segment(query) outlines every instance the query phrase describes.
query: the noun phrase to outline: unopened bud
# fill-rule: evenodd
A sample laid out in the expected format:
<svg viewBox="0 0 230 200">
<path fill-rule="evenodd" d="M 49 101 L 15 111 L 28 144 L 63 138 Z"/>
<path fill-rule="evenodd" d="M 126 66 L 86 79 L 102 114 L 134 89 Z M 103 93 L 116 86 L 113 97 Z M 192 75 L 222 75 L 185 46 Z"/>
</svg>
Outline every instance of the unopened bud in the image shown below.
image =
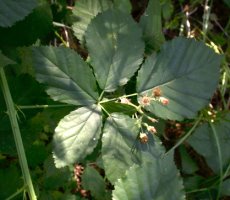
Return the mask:
<svg viewBox="0 0 230 200">
<path fill-rule="evenodd" d="M 148 137 L 146 133 L 140 133 L 139 137 L 141 142 L 141 143 L 146 144 L 148 141 Z"/>
<path fill-rule="evenodd" d="M 161 95 L 161 89 L 158 87 L 157 87 L 153 89 L 153 93 L 152 91 L 154 97 L 160 97 Z"/>
<path fill-rule="evenodd" d="M 129 104 L 130 102 L 130 100 L 124 97 L 122 98 L 120 98 L 120 102 L 124 104 Z"/>
<path fill-rule="evenodd" d="M 154 134 L 157 132 L 155 127 L 153 126 L 148 126 L 148 128 L 147 128 L 149 132 L 153 133 Z"/>
<path fill-rule="evenodd" d="M 168 99 L 164 97 L 160 97 L 159 100 L 163 105 L 168 105 L 169 104 L 169 100 Z"/>
</svg>

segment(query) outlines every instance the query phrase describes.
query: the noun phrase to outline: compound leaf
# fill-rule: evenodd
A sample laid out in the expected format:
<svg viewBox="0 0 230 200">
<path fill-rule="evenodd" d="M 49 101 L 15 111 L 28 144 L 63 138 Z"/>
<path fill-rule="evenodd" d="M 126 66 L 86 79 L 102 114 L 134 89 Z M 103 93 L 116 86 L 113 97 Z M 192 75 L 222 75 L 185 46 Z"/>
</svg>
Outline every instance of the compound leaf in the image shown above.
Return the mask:
<svg viewBox="0 0 230 200">
<path fill-rule="evenodd" d="M 76 105 L 89 105 L 95 103 L 98 97 L 98 93 L 96 91 L 96 82 L 92 72 L 88 65 L 87 65 L 77 53 L 70 49 L 62 47 L 34 47 L 33 50 L 33 58 L 36 75 L 37 80 L 42 83 L 48 85 L 47 93 L 56 101 L 60 101 L 66 103 Z"/>
<path fill-rule="evenodd" d="M 96 146 L 99 138 L 102 124 L 101 109 L 95 105 L 88 107 L 83 107 L 76 110 L 72 112 L 61 120 L 56 128 L 53 140 L 54 144 L 54 154 L 55 164 L 57 168 L 59 168 L 78 162 L 82 161 L 85 157 L 91 153 Z"/>
<path fill-rule="evenodd" d="M 145 108 L 163 119 L 180 120 L 184 118 L 192 118 L 196 115 L 197 111 L 206 105 L 209 101 L 217 86 L 219 75 L 219 68 L 221 56 L 217 55 L 214 51 L 201 42 L 198 42 L 193 39 L 187 39 L 180 37 L 164 44 L 158 56 L 153 55 L 148 58 L 139 72 L 137 80 L 137 90 L 140 94 L 140 96 L 151 96 L 153 87 L 159 87 L 163 96 L 169 99 L 169 104 L 166 106 L 156 101 L 152 101 L 150 106 L 146 106 Z"/>
<path fill-rule="evenodd" d="M 100 88 L 107 92 L 111 92 L 117 89 L 117 87 L 126 84 L 128 80 L 132 77 L 139 66 L 141 64 L 144 50 L 144 43 L 142 40 L 142 34 L 140 29 L 128 13 L 124 13 L 121 11 L 113 9 L 115 10 L 108 10 L 98 15 L 93 19 L 89 25 L 85 35 L 86 43 L 95 73 L 97 79 L 99 84 Z"/>
<path fill-rule="evenodd" d="M 139 129 L 136 123 L 136 120 L 131 118 L 128 116 L 123 114 L 113 113 L 107 120 L 104 127 L 102 139 L 102 157 L 106 175 L 113 184 L 116 180 L 124 175 L 125 171 L 131 167 L 134 163 L 139 164 L 155 157 L 159 157 L 164 151 L 164 149 L 158 140 L 151 134 L 147 132 L 148 138 L 148 144 L 142 144 L 138 138 L 139 133 Z"/>
<path fill-rule="evenodd" d="M 82 44 L 84 43 L 84 38 L 85 32 L 88 26 L 88 25 L 92 19 L 93 18 L 99 13 L 108 9 L 109 8 L 111 8 L 112 2 L 108 0 L 78 0 L 80 1 L 76 1 L 73 11 L 73 13 L 76 18 L 76 22 L 72 25 L 75 36 L 79 39 Z"/>
<path fill-rule="evenodd" d="M 37 3 L 37 1 L 35 0 L 22 0 L 18 1 L 12 0 L 1 0 L 0 3 L 0 26 L 4 27 L 8 27 L 13 25 L 16 22 L 23 19 L 26 16 L 36 7 Z"/>
<path fill-rule="evenodd" d="M 204 156 L 209 166 L 212 168 L 214 172 L 218 174 L 220 172 L 220 168 L 219 157 L 217 147 L 217 142 L 215 138 L 212 130 L 208 123 L 203 124 L 197 128 L 193 135 L 187 140 L 190 145 L 201 155 Z M 220 146 L 223 165 L 222 168 L 227 166 L 229 164 L 230 156 L 230 152 L 225 149 L 229 149 L 230 141 L 230 114 L 228 114 L 225 118 L 218 122 L 213 123 L 213 127 L 214 126 L 217 133 Z"/>
<path fill-rule="evenodd" d="M 125 199 L 130 200 L 160 200 L 164 199 L 177 200 L 185 200 L 185 195 L 183 191 L 183 186 L 181 178 L 179 176 L 178 171 L 174 163 L 172 153 L 162 158 L 153 159 L 149 162 L 144 163 L 142 166 L 134 165 L 128 170 L 125 176 L 118 180 L 115 184 L 115 189 L 113 193 L 113 200 L 121 200 Z"/>
</svg>

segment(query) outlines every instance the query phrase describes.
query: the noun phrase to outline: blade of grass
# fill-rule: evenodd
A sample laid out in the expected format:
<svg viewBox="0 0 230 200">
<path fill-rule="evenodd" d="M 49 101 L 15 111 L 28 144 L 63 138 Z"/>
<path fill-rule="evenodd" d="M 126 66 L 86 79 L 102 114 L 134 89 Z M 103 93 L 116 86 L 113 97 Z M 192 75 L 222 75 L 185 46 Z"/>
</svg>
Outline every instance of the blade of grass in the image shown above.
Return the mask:
<svg viewBox="0 0 230 200">
<path fill-rule="evenodd" d="M 11 94 L 9 88 L 5 74 L 3 67 L 0 67 L 0 73 L 1 85 L 6 104 L 8 111 L 8 113 L 14 138 L 16 145 L 16 147 L 22 172 L 25 183 L 28 188 L 28 192 L 30 199 L 31 200 L 36 200 L 37 198 L 34 189 L 27 162 L 25 151 L 24 149 L 20 131 L 17 119 L 17 113 L 15 109 Z"/>
</svg>

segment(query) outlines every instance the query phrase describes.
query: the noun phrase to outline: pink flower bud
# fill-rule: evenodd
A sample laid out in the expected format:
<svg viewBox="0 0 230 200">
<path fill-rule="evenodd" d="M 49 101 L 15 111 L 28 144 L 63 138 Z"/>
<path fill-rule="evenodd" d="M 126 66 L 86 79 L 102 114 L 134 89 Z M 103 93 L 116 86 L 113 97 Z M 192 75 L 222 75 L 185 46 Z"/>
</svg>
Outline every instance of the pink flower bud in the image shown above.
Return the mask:
<svg viewBox="0 0 230 200">
<path fill-rule="evenodd" d="M 143 106 L 147 106 L 150 105 L 151 98 L 146 96 L 145 96 L 141 98 L 141 103 Z"/>
<path fill-rule="evenodd" d="M 148 137 L 146 133 L 140 133 L 139 137 L 141 142 L 141 143 L 146 144 L 148 141 Z"/>
<path fill-rule="evenodd" d="M 163 105 L 168 105 L 169 104 L 169 100 L 168 99 L 164 97 L 160 97 L 159 100 Z"/>
<path fill-rule="evenodd" d="M 129 104 L 130 102 L 130 100 L 124 97 L 122 98 L 120 98 L 120 102 L 124 104 Z"/>
<path fill-rule="evenodd" d="M 158 87 L 157 87 L 153 89 L 153 93 L 152 91 L 154 97 L 160 97 L 161 95 L 161 89 Z"/>
<path fill-rule="evenodd" d="M 147 128 L 149 132 L 150 132 L 154 134 L 157 132 L 154 126 L 148 126 L 148 128 Z"/>
</svg>

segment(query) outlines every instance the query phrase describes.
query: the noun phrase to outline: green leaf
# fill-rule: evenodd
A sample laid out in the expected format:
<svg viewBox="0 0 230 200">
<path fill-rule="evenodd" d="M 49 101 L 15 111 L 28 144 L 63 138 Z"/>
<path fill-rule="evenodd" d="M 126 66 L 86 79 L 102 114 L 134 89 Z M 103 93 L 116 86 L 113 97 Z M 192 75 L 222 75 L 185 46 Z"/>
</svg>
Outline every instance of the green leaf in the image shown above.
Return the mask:
<svg viewBox="0 0 230 200">
<path fill-rule="evenodd" d="M 70 104 L 77 105 L 87 105 L 95 103 L 98 97 L 98 93 L 96 91 L 96 82 L 91 70 L 89 67 L 76 52 L 68 48 L 60 47 L 34 47 L 33 50 L 33 57 L 34 65 L 36 73 L 36 77 L 39 82 L 44 83 L 49 86 L 47 92 L 55 101 L 59 101 Z"/>
<path fill-rule="evenodd" d="M 171 0 L 163 0 L 162 2 L 161 0 L 162 13 L 163 19 L 168 20 L 169 20 L 171 16 L 173 13 L 174 9 L 173 4 Z"/>
<path fill-rule="evenodd" d="M 184 186 L 186 191 L 196 190 L 201 187 L 205 187 L 201 184 L 204 183 L 206 181 L 208 181 L 204 179 L 206 178 L 196 175 L 192 176 L 188 176 L 183 178 L 183 180 Z M 193 193 L 190 194 L 193 195 Z"/>
<path fill-rule="evenodd" d="M 158 101 L 151 101 L 151 105 L 145 107 L 145 108 L 163 119 L 180 120 L 184 118 L 192 118 L 196 115 L 197 111 L 206 105 L 209 101 L 218 83 L 219 73 L 219 68 L 221 56 L 217 55 L 214 51 L 201 42 L 198 42 L 193 39 L 187 39 L 180 37 L 164 44 L 160 53 L 156 56 L 153 55 L 147 58 L 140 71 L 137 78 L 137 90 L 141 95 L 138 97 L 147 96 L 152 97 L 152 90 L 154 87 L 158 87 L 162 90 L 162 95 L 168 99 L 169 103 L 167 106 L 163 105 Z"/>
<path fill-rule="evenodd" d="M 230 196 L 230 179 L 228 179 L 224 181 L 222 186 L 221 193 L 223 195 Z"/>
<path fill-rule="evenodd" d="M 6 199 L 17 191 L 18 188 L 19 190 L 22 186 L 23 188 L 23 180 L 21 177 L 20 170 L 16 167 L 13 165 L 12 165 L 8 168 L 0 169 L 0 181 L 0 199 Z M 22 199 L 22 197 L 23 196 L 19 195 L 21 198 L 19 199 Z"/>
<path fill-rule="evenodd" d="M 198 169 L 198 167 L 194 160 L 191 158 L 186 149 L 182 144 L 179 148 L 180 156 L 181 161 L 182 171 L 187 174 L 194 174 Z"/>
<path fill-rule="evenodd" d="M 132 7 L 130 0 L 114 0 L 114 4 L 115 8 L 119 9 L 124 12 L 127 13 L 131 13 Z"/>
<path fill-rule="evenodd" d="M 225 4 L 230 8 L 230 0 L 224 0 Z"/>
<path fill-rule="evenodd" d="M 3 46 L 8 48 L 12 46 L 27 46 L 32 44 L 36 42 L 37 39 L 47 38 L 47 35 L 51 32 L 52 28 L 52 13 L 49 5 L 47 1 L 39 1 L 39 5 L 27 16 L 21 21 L 16 22 L 12 27 L 5 27 L 7 28 L 0 27 L 0 46 Z M 31 0 L 27 0 L 28 3 Z M 15 4 L 17 2 L 14 0 Z"/>
<path fill-rule="evenodd" d="M 92 61 L 92 65 L 94 69 L 95 74 L 99 84 L 100 88 L 107 92 L 111 92 L 117 89 L 117 87 L 126 84 L 128 80 L 132 77 L 139 66 L 141 64 L 144 50 L 144 44 L 141 37 L 142 37 L 141 30 L 134 21 L 129 14 L 122 12 L 118 10 L 107 10 L 94 18 L 89 25 L 85 35 L 86 39 L 86 44 Z"/>
<path fill-rule="evenodd" d="M 28 163 L 29 167 L 34 168 L 43 163 L 46 158 L 48 155 L 48 153 L 46 149 L 44 144 L 40 142 L 40 143 L 38 142 L 36 143 L 35 143 L 30 147 L 26 153 Z"/>
<path fill-rule="evenodd" d="M 113 192 L 113 200 L 124 200 L 122 199 L 131 200 L 161 200 L 165 199 L 174 200 L 185 200 L 185 195 L 183 191 L 183 186 L 181 178 L 179 176 L 178 171 L 173 161 L 173 155 L 169 155 L 161 159 L 162 158 L 154 159 L 150 162 L 145 163 L 141 166 L 133 165 L 127 172 L 125 176 L 118 180 L 115 184 L 115 189 Z"/>
<path fill-rule="evenodd" d="M 58 189 L 64 185 L 66 186 L 71 184 L 72 174 L 72 172 L 67 167 L 65 168 L 57 169 L 54 164 L 53 159 L 51 156 L 47 158 L 44 163 L 44 189 L 49 190 L 51 190 Z"/>
<path fill-rule="evenodd" d="M 120 112 L 121 113 L 128 115 L 132 115 L 136 113 L 136 109 L 132 106 L 127 104 L 116 102 L 112 102 L 113 101 L 109 102 L 106 102 L 101 104 L 108 113 Z"/>
<path fill-rule="evenodd" d="M 8 27 L 13 25 L 16 22 L 23 19 L 26 16 L 37 6 L 37 1 L 35 0 L 22 0 L 18 1 L 12 0 L 1 0 L 0 3 L 0 14 L 1 12 L 0 19 L 0 26 L 4 27 Z"/>
<path fill-rule="evenodd" d="M 0 67 L 3 67 L 10 64 L 15 64 L 15 62 L 10 59 L 3 54 L 2 53 L 0 50 Z"/>
<path fill-rule="evenodd" d="M 83 188 L 90 191 L 93 197 L 97 200 L 105 200 L 106 198 L 106 185 L 104 180 L 100 174 L 99 174 L 97 170 L 89 166 L 87 166 L 84 171 L 84 172 L 81 177 L 82 179 L 82 184 Z"/>
<path fill-rule="evenodd" d="M 108 0 L 78 0 L 80 1 L 76 1 L 73 11 L 74 17 L 76 17 L 76 22 L 72 24 L 74 25 L 72 26 L 73 28 L 74 34 L 80 41 L 82 45 L 84 42 L 84 38 L 85 32 L 88 26 L 91 21 L 97 14 L 110 8 L 111 8 L 112 4 L 112 2 Z"/>
<path fill-rule="evenodd" d="M 146 133 L 149 139 L 147 144 L 142 144 L 139 139 L 137 139 L 139 133 L 139 129 L 137 125 L 136 120 L 122 114 L 114 113 L 113 112 L 107 120 L 104 127 L 102 139 L 102 155 L 103 163 L 105 171 L 107 177 L 111 183 L 115 183 L 117 179 L 123 176 L 126 170 L 130 168 L 134 163 L 139 164 L 155 157 L 159 157 L 164 152 L 164 148 L 157 139 L 156 137 L 149 133 Z"/>
<path fill-rule="evenodd" d="M 101 112 L 100 108 L 95 105 L 90 106 L 92 107 L 83 107 L 71 112 L 70 114 L 66 116 L 61 120 L 56 128 L 53 140 L 54 144 L 54 154 L 55 164 L 57 168 L 59 168 L 78 162 L 82 161 L 86 156 L 90 154 L 97 145 L 101 130 L 102 122 Z"/>
<path fill-rule="evenodd" d="M 147 52 L 152 52 L 152 50 L 159 50 L 161 46 L 165 39 L 162 31 L 161 13 L 161 9 L 160 0 L 151 0 L 150 2 L 149 0 L 148 6 L 146 10 L 142 16 L 140 20 L 140 24 L 143 30 L 144 35 L 144 39 L 146 43 L 146 48 Z"/>
<path fill-rule="evenodd" d="M 220 171 L 220 166 L 218 153 L 217 146 L 217 141 L 216 141 L 212 130 L 208 123 L 204 123 L 196 129 L 194 133 L 187 141 L 200 155 L 204 156 L 208 164 L 212 169 L 217 175 Z M 230 115 L 229 113 L 226 117 L 219 122 L 215 122 L 213 125 L 218 135 L 218 139 L 220 144 L 223 166 L 221 167 L 225 168 L 229 164 L 230 156 L 230 151 L 227 151 L 230 145 Z"/>
</svg>

